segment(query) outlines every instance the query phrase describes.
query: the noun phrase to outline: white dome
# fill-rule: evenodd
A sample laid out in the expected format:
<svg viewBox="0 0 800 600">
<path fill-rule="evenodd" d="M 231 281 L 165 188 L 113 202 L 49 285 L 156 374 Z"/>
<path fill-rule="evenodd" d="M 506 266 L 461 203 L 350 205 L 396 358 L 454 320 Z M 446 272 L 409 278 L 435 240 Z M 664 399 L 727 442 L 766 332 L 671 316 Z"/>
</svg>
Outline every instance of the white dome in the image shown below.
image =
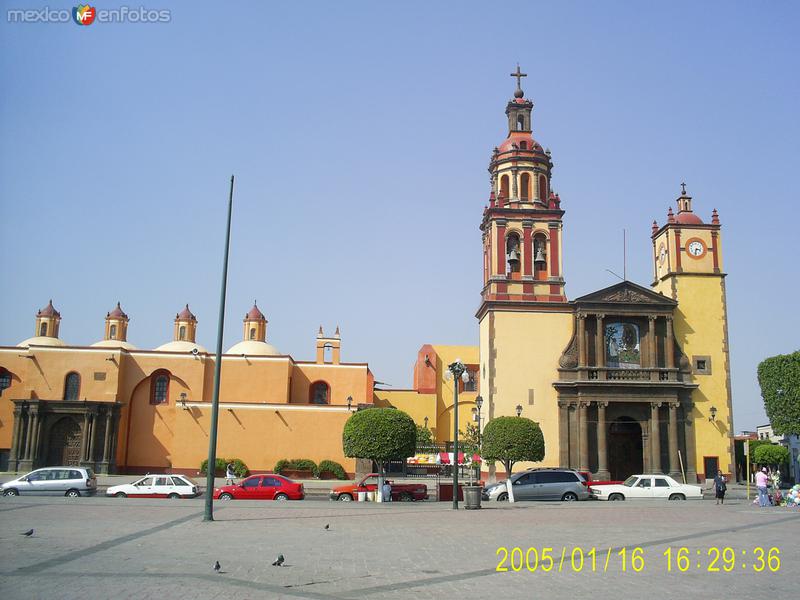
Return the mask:
<svg viewBox="0 0 800 600">
<path fill-rule="evenodd" d="M 172 352 L 181 352 L 190 353 L 195 349 L 200 353 L 205 353 L 209 352 L 201 345 L 187 341 L 171 341 L 156 348 L 155 351 Z"/>
<path fill-rule="evenodd" d="M 246 340 L 236 344 L 227 351 L 226 354 L 233 355 L 266 356 L 279 356 L 280 354 L 279 350 L 273 346 L 263 341 Z"/>
<path fill-rule="evenodd" d="M 18 344 L 17 347 L 27 347 L 31 345 L 50 346 L 66 346 L 65 342 L 59 338 L 44 336 L 34 336 L 23 341 Z"/>
<path fill-rule="evenodd" d="M 92 347 L 120 348 L 127 350 L 136 350 L 137 348 L 132 344 L 126 341 L 114 340 L 103 340 L 92 344 Z"/>
</svg>

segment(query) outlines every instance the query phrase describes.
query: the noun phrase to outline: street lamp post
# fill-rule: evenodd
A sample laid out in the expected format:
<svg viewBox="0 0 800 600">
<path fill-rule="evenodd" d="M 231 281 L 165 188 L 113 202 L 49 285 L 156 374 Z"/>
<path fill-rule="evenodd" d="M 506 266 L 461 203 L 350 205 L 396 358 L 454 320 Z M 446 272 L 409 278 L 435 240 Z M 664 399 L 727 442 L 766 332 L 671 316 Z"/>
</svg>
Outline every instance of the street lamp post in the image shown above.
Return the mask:
<svg viewBox="0 0 800 600">
<path fill-rule="evenodd" d="M 454 423 L 453 446 L 453 509 L 458 510 L 458 395 L 459 379 L 465 383 L 469 380 L 468 374 L 465 366 L 461 360 L 457 358 L 454 362 L 447 366 L 446 379 L 454 379 Z"/>
<path fill-rule="evenodd" d="M 479 395 L 476 397 L 475 404 L 476 404 L 475 415 L 477 423 L 478 447 L 477 453 L 480 458 L 481 462 L 478 467 L 478 479 L 480 479 L 480 470 L 482 466 L 482 442 L 481 419 L 481 410 L 483 402 L 483 397 Z"/>
<path fill-rule="evenodd" d="M 523 410 L 523 408 L 521 404 L 518 404 L 516 407 L 516 413 L 517 417 L 520 417 Z"/>
</svg>

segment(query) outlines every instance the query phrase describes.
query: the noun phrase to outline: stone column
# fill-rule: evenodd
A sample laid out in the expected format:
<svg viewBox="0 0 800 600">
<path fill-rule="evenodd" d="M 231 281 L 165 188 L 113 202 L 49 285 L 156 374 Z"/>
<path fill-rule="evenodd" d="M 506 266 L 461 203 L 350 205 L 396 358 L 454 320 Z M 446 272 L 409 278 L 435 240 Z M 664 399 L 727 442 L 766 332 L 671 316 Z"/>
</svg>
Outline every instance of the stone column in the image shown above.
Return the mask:
<svg viewBox="0 0 800 600">
<path fill-rule="evenodd" d="M 88 444 L 89 422 L 89 413 L 85 411 L 84 416 L 84 420 L 82 433 L 81 446 L 81 460 L 84 461 L 88 460 L 87 457 Z"/>
<path fill-rule="evenodd" d="M 33 418 L 32 412 L 29 406 L 27 417 L 27 426 L 25 442 L 25 448 L 23 457 L 26 461 L 31 459 L 31 449 Z"/>
<path fill-rule="evenodd" d="M 38 458 L 39 436 L 41 427 L 40 416 L 37 409 L 37 412 L 33 414 L 33 430 L 31 446 L 31 453 L 30 457 L 31 461 L 31 468 L 35 468 L 35 465 Z"/>
<path fill-rule="evenodd" d="M 671 315 L 666 317 L 666 330 L 665 351 L 666 357 L 665 363 L 667 368 L 672 369 L 674 368 L 674 347 L 673 324 L 673 318 Z"/>
<path fill-rule="evenodd" d="M 12 435 L 12 441 L 9 459 L 9 470 L 16 471 L 16 462 L 21 455 L 22 448 L 20 448 L 22 431 L 22 409 L 18 404 L 14 410 L 14 425 Z"/>
<path fill-rule="evenodd" d="M 648 366 L 651 368 L 658 368 L 657 353 L 657 340 L 655 328 L 657 316 L 653 315 L 648 315 Z"/>
<path fill-rule="evenodd" d="M 696 484 L 697 480 L 696 459 L 696 445 L 694 420 L 692 415 L 694 405 L 690 402 L 683 403 L 684 423 L 686 450 L 686 458 L 685 456 L 687 483 L 692 484 Z"/>
<path fill-rule="evenodd" d="M 677 403 L 671 402 L 669 405 L 669 456 L 670 468 L 669 475 L 678 481 L 682 481 L 680 466 L 680 460 L 678 454 L 678 446 Z"/>
<path fill-rule="evenodd" d="M 587 412 L 588 403 L 580 401 L 579 406 L 579 471 L 589 471 L 588 450 L 588 410 Z"/>
<path fill-rule="evenodd" d="M 104 441 L 102 462 L 108 465 L 110 453 L 111 434 L 112 416 L 112 411 L 109 409 L 106 413 L 106 419 Z"/>
<path fill-rule="evenodd" d="M 570 441 L 569 436 L 569 410 L 568 403 L 559 400 L 559 454 L 560 460 L 559 464 L 565 466 L 569 466 L 569 445 Z"/>
<path fill-rule="evenodd" d="M 518 185 L 518 168 L 513 168 L 511 173 L 512 187 L 512 196 L 513 200 L 519 200 Z"/>
<path fill-rule="evenodd" d="M 650 421 L 651 429 L 651 469 L 653 473 L 662 473 L 660 448 L 661 449 L 660 433 L 659 414 L 660 402 L 651 402 L 651 417 Z"/>
<path fill-rule="evenodd" d="M 532 241 L 532 234 L 533 220 L 525 220 L 522 222 L 523 230 L 523 275 L 529 277 L 533 275 L 533 265 L 534 251 Z"/>
<path fill-rule="evenodd" d="M 601 368 L 605 366 L 605 358 L 604 354 L 605 350 L 603 320 L 604 322 L 604 314 L 601 313 L 596 315 L 596 322 L 597 332 L 595 342 L 595 346 L 596 366 Z"/>
<path fill-rule="evenodd" d="M 597 478 L 601 480 L 606 480 L 610 479 L 610 473 L 607 464 L 607 435 L 606 412 L 607 402 L 597 402 L 598 419 L 597 422 L 597 435 L 598 463 Z"/>
<path fill-rule="evenodd" d="M 585 326 L 585 321 L 586 315 L 582 314 L 577 314 L 578 324 L 578 330 L 577 337 L 579 361 L 579 368 L 585 367 L 587 362 L 586 353 Z"/>
<path fill-rule="evenodd" d="M 90 413 L 90 425 L 88 439 L 88 451 L 86 460 L 92 462 L 94 461 L 94 446 L 96 434 L 96 425 L 97 415 L 94 413 Z"/>
</svg>

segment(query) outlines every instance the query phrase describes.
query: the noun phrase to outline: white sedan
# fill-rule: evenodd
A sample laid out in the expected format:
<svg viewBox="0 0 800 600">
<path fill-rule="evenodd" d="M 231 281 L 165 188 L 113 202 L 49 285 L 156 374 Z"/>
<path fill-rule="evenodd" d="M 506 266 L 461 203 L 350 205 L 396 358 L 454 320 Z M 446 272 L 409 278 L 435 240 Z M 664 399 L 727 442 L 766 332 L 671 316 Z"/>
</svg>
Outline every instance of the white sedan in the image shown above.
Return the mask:
<svg viewBox="0 0 800 600">
<path fill-rule="evenodd" d="M 197 484 L 189 478 L 182 475 L 171 474 L 153 475 L 148 475 L 132 483 L 108 487 L 106 495 L 111 497 L 162 498 L 176 499 L 181 498 L 190 498 L 199 495 L 199 489 Z"/>
<path fill-rule="evenodd" d="M 639 474 L 632 475 L 621 484 L 604 484 L 598 485 L 590 484 L 593 493 L 598 500 L 619 501 L 629 499 L 665 499 L 672 500 L 703 499 L 702 491 L 700 486 L 679 483 L 672 478 L 662 474 Z"/>
</svg>

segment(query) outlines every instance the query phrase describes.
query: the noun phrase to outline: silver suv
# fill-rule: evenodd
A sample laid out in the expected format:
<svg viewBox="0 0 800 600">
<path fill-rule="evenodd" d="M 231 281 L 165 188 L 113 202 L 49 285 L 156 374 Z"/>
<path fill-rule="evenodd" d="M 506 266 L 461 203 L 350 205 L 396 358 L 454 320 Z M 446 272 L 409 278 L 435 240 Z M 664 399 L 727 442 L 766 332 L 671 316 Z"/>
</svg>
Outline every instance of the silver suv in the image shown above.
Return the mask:
<svg viewBox="0 0 800 600">
<path fill-rule="evenodd" d="M 84 495 L 94 495 L 97 491 L 97 479 L 91 468 L 68 466 L 61 467 L 48 467 L 35 470 L 14 480 L 6 482 L 0 485 L 0 491 L 3 496 L 34 495 L 61 495 L 69 497 L 78 497 Z"/>
<path fill-rule="evenodd" d="M 587 500 L 590 496 L 589 488 L 585 483 L 583 477 L 576 471 L 569 469 L 544 469 L 533 469 L 512 475 L 510 479 L 513 489 L 514 501 L 535 500 L 559 500 L 564 501 Z M 508 494 L 506 481 L 502 481 L 485 488 L 482 495 L 484 500 L 508 501 Z"/>
</svg>

